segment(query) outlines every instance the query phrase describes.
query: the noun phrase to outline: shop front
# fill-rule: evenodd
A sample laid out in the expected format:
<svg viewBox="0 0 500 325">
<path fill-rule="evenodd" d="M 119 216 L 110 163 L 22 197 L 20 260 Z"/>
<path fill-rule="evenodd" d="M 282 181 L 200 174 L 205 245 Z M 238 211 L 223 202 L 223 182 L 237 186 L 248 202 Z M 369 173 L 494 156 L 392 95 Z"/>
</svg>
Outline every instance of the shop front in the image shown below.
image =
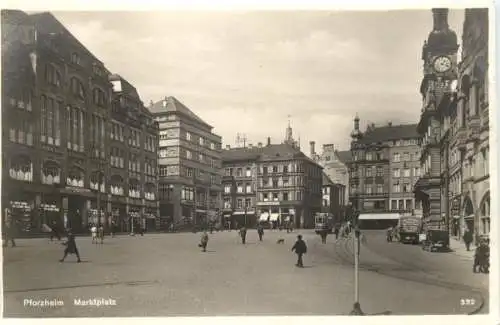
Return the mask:
<svg viewBox="0 0 500 325">
<path fill-rule="evenodd" d="M 34 206 L 33 202 L 29 202 L 25 200 L 14 200 L 9 202 L 9 212 L 5 215 L 9 217 L 6 223 L 12 227 L 14 231 L 19 237 L 23 237 L 28 236 L 31 234 L 39 232 L 37 227 L 38 221 L 34 217 Z"/>
</svg>

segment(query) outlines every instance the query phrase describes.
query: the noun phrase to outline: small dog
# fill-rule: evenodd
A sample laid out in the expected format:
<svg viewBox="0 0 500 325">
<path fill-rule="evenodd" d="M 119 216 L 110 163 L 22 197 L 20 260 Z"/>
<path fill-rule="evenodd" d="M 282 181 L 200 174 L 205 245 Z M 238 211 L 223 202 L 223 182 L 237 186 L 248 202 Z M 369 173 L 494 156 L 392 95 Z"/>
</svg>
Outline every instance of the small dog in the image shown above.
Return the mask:
<svg viewBox="0 0 500 325">
<path fill-rule="evenodd" d="M 285 239 L 281 238 L 279 239 L 278 239 L 276 243 L 279 244 L 284 244 L 284 240 Z"/>
</svg>

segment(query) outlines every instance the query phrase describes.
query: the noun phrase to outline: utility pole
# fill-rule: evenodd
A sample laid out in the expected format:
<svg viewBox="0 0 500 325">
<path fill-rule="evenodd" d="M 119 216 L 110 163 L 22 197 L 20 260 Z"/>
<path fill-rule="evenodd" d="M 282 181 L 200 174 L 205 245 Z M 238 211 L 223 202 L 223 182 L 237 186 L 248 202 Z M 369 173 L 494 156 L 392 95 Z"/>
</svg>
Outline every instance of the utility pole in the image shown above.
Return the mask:
<svg viewBox="0 0 500 325">
<path fill-rule="evenodd" d="M 356 211 L 353 219 L 354 223 L 354 235 L 353 239 L 354 249 L 354 300 L 353 309 L 350 314 L 353 315 L 364 315 L 361 309 L 359 301 L 359 264 L 360 244 L 360 240 L 361 234 L 358 223 L 359 213 Z"/>
</svg>

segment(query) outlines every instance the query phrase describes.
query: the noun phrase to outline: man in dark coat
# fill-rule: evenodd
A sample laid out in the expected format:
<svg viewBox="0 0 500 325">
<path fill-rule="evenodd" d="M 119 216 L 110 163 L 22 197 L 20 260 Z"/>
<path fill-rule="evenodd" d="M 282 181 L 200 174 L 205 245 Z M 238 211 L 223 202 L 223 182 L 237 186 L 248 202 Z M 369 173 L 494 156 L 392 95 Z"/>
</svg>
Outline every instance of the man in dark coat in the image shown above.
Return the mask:
<svg viewBox="0 0 500 325">
<path fill-rule="evenodd" d="M 77 262 L 80 263 L 81 261 L 79 253 L 76 244 L 75 237 L 70 228 L 68 231 L 67 241 L 64 244 L 66 247 L 64 251 L 64 255 L 60 262 L 64 262 L 65 259 L 68 254 L 75 254 L 77 257 Z"/>
<path fill-rule="evenodd" d="M 326 244 L 326 240 L 328 235 L 328 230 L 326 229 L 321 229 L 320 232 L 320 236 L 323 244 Z"/>
<path fill-rule="evenodd" d="M 245 227 L 242 227 L 240 230 L 240 235 L 242 240 L 242 244 L 245 244 L 246 242 L 246 235 L 247 231 Z"/>
<path fill-rule="evenodd" d="M 337 239 L 338 239 L 340 229 L 340 225 L 338 224 L 336 224 L 334 230 L 336 240 Z"/>
<path fill-rule="evenodd" d="M 258 235 L 259 237 L 259 241 L 263 241 L 262 240 L 264 233 L 264 229 L 262 225 L 260 223 L 257 228 Z"/>
<path fill-rule="evenodd" d="M 297 254 L 298 258 L 296 266 L 302 268 L 303 266 L 303 264 L 302 255 L 306 253 L 307 251 L 307 247 L 305 243 L 302 239 L 302 235 L 298 235 L 297 238 L 297 240 L 291 250 L 296 252 L 295 253 Z"/>
</svg>

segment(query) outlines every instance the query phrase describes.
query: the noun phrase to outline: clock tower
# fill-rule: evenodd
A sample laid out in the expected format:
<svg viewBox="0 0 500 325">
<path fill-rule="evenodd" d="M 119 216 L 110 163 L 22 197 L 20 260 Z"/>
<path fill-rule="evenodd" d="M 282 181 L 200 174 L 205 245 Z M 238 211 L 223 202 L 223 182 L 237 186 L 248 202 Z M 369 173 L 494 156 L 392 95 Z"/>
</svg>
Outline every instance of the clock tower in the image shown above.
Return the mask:
<svg viewBox="0 0 500 325">
<path fill-rule="evenodd" d="M 440 115 L 438 110 L 439 104 L 443 98 L 453 88 L 453 81 L 456 81 L 458 73 L 457 55 L 458 49 L 457 37 L 455 32 L 448 27 L 448 9 L 442 8 L 436 8 L 431 10 L 433 15 L 433 29 L 429 34 L 427 41 L 423 44 L 422 58 L 424 62 L 423 73 L 424 74 L 420 89 L 423 104 L 418 129 L 421 139 L 421 165 L 422 175 L 415 185 L 415 199 L 421 202 L 424 216 L 424 222 L 428 229 L 442 229 L 446 226 L 442 219 L 441 202 L 441 175 L 442 171 L 441 160 L 441 149 L 439 139 L 442 127 Z"/>
</svg>

